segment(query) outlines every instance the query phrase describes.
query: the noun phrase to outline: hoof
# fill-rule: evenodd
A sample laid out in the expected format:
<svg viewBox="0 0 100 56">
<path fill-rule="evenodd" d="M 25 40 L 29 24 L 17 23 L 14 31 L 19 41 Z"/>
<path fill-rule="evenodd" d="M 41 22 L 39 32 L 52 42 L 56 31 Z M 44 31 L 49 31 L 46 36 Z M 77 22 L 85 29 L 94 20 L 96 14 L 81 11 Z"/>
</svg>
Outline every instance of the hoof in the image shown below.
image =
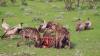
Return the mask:
<svg viewBox="0 0 100 56">
<path fill-rule="evenodd" d="M 71 49 L 74 47 L 70 46 L 67 48 Z"/>
</svg>

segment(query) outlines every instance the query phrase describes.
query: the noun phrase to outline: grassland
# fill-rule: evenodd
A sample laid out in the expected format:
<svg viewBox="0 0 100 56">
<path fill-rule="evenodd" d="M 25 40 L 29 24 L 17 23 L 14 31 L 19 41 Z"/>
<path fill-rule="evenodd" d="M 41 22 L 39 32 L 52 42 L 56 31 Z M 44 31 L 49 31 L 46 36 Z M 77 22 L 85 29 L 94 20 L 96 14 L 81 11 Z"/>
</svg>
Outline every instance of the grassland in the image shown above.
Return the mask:
<svg viewBox="0 0 100 56">
<path fill-rule="evenodd" d="M 4 7 L 0 7 L 0 19 L 5 16 L 7 16 L 6 21 L 12 26 L 13 26 L 20 23 L 21 22 L 23 22 L 25 27 L 26 26 L 36 27 L 41 23 L 38 21 L 33 21 L 32 22 L 33 18 L 37 17 L 43 19 L 47 20 L 45 21 L 53 20 L 60 23 L 64 25 L 69 25 L 69 27 L 71 34 L 71 38 L 70 36 L 71 41 L 74 45 L 74 48 L 72 49 L 64 48 L 66 49 L 62 49 L 46 48 L 48 49 L 43 48 L 39 49 L 41 48 L 32 48 L 34 47 L 29 48 L 29 47 L 23 44 L 21 47 L 16 47 L 16 45 L 17 41 L 21 38 L 16 39 L 2 40 L 0 38 L 0 54 L 3 54 L 11 56 L 21 56 L 20 54 L 25 54 L 25 55 L 22 56 L 24 56 L 27 54 L 30 54 L 32 56 L 100 56 L 100 35 L 99 37 L 100 33 L 100 8 L 95 9 L 97 10 L 91 9 L 79 9 L 81 10 L 75 9 L 77 10 L 71 11 L 69 12 L 64 10 L 64 3 L 62 2 L 56 2 L 48 3 L 36 1 L 32 2 L 34 1 L 28 1 L 28 6 L 22 6 L 18 4 L 20 4 L 19 0 L 18 0 L 15 6 L 13 5 L 8 1 L 8 6 Z M 78 33 L 79 32 L 75 32 L 75 22 L 72 22 L 76 19 L 80 17 L 83 21 L 86 20 L 89 16 L 93 24 L 92 28 L 93 27 L 94 29 L 93 30 L 85 31 Z M 3 33 L 1 26 L 0 29 L 0 35 L 4 34 Z M 59 19 L 55 19 L 56 17 L 60 17 L 58 16 L 62 16 L 63 17 Z M 98 2 L 98 6 L 100 5 Z M 18 37 L 20 36 L 16 36 L 14 37 Z M 1 25 L 1 20 L 0 23 Z M 20 55 L 17 55 L 18 54 Z"/>
</svg>

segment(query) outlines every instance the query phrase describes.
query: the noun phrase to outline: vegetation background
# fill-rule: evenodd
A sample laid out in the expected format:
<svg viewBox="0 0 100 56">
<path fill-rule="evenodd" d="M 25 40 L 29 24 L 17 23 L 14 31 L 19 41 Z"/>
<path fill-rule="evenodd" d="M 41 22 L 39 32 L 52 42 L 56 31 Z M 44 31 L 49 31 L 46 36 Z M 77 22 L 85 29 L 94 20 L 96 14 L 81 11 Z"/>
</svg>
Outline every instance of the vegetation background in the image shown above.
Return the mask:
<svg viewBox="0 0 100 56">
<path fill-rule="evenodd" d="M 72 49 L 64 48 L 64 49 L 46 48 L 40 48 L 28 47 L 27 45 L 23 44 L 19 47 L 16 47 L 16 44 L 19 39 L 20 41 L 20 36 L 15 36 L 15 38 L 7 40 L 1 40 L 0 38 L 0 56 L 100 56 L 100 24 L 100 0 L 0 0 L 0 19 L 3 19 L 1 18 L 5 18 L 8 24 L 12 25 L 10 26 L 12 27 L 20 23 L 21 22 L 23 22 L 25 27 L 28 26 L 34 27 L 38 27 L 41 23 L 42 22 L 37 19 L 43 20 L 44 18 L 47 21 L 54 20 L 52 21 L 58 22 L 63 25 L 69 28 L 69 29 L 71 33 L 71 37 L 70 37 L 72 44 L 73 42 L 74 48 Z M 87 18 L 89 17 L 92 22 L 93 26 L 91 27 L 95 28 L 93 30 L 85 31 L 80 32 L 80 33 L 75 31 L 75 23 L 74 21 L 79 18 L 81 18 L 84 22 Z M 0 26 L 0 35 L 4 34 L 2 29 L 1 26 Z M 1 20 L 0 21 L 0 25 L 2 25 L 1 24 Z"/>
</svg>

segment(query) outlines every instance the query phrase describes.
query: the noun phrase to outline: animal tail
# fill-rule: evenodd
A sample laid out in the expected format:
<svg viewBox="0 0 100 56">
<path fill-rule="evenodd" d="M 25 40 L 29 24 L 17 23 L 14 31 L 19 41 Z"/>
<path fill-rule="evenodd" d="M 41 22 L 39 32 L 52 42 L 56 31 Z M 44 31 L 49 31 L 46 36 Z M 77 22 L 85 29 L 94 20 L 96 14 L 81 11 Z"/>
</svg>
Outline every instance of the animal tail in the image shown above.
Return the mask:
<svg viewBox="0 0 100 56">
<path fill-rule="evenodd" d="M 2 40 L 4 38 L 7 32 L 6 32 L 1 36 L 0 36 Z"/>
</svg>

